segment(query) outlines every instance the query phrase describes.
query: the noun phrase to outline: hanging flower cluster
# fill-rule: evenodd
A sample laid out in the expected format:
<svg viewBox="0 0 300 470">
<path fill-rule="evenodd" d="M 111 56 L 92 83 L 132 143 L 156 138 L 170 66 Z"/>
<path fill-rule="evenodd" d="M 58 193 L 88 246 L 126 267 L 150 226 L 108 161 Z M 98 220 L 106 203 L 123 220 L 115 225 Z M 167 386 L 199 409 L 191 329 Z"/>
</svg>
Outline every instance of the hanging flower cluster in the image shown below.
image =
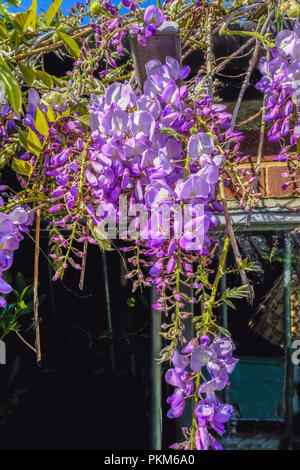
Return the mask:
<svg viewBox="0 0 300 470">
<path fill-rule="evenodd" d="M 116 83 L 109 86 L 102 95 L 94 95 L 88 105 L 90 138 L 85 132 L 83 120 L 78 112 L 69 115 L 61 104 L 49 106 L 34 89 L 29 89 L 27 110 L 23 122 L 30 134 L 29 147 L 17 161 L 27 163 L 31 169 L 29 177 L 18 175 L 25 190 L 18 197 L 26 203 L 26 192 L 29 185 L 36 190 L 45 214 L 52 219 L 51 239 L 54 245 L 51 254 L 56 270 L 53 280 L 62 276 L 69 264 L 80 271 L 83 267 L 75 260 L 86 257 L 84 249 L 78 249 L 78 243 L 108 241 L 108 235 L 104 229 L 106 223 L 118 222 L 120 238 L 131 241 L 131 246 L 122 250 L 135 252 L 129 260 L 135 268 L 127 276 L 135 279 L 134 289 L 141 285 L 155 285 L 158 295 L 154 308 L 172 316 L 172 322 L 167 325 L 168 332 L 162 335 L 171 342 L 161 353 L 161 361 L 172 360 L 176 362 L 178 341 L 183 342 L 184 319 L 190 314 L 182 311 L 185 303 L 196 303 L 198 299 L 179 291 L 183 277 L 191 288 L 201 291 L 202 287 L 197 280 L 199 273 L 193 266 L 200 256 L 209 256 L 211 241 L 208 232 L 219 223 L 213 211 L 222 210 L 216 199 L 216 190 L 226 155 L 225 144 L 232 143 L 236 153 L 242 134 L 230 130 L 230 116 L 225 106 L 211 99 L 207 94 L 205 85 L 199 83 L 191 94 L 180 82 L 188 76 L 189 68 L 180 66 L 174 58 L 167 57 L 165 65 L 155 59 L 146 64 L 147 78 L 142 95 L 137 96 L 129 84 Z M 15 235 L 15 224 L 21 230 L 32 221 L 17 200 L 7 202 L 17 206 L 10 214 L 2 214 L 6 236 L 17 242 L 21 237 Z M 125 212 L 130 222 L 129 227 L 121 228 Z M 165 218 L 164 210 L 175 207 L 174 213 Z M 16 243 L 2 246 L 11 251 L 17 248 Z M 172 399 L 173 418 L 179 412 Z M 120 206 L 120 195 L 126 198 L 125 206 Z M 226 408 L 215 401 L 216 411 Z M 192 365 L 198 352 L 197 346 L 192 355 Z M 142 220 L 141 210 L 151 217 Z M 61 230 L 69 229 L 68 238 Z M 218 383 L 219 375 L 211 383 Z M 222 387 L 227 384 L 223 376 Z M 4 283 L 2 289 L 9 289 Z M 215 339 L 211 348 L 217 344 Z"/>
<path fill-rule="evenodd" d="M 0 308 L 6 307 L 7 303 L 5 299 L 1 294 L 7 294 L 12 291 L 12 287 L 3 279 L 2 274 L 5 271 L 11 268 L 13 261 L 13 257 L 14 251 L 18 249 L 20 241 L 23 240 L 23 233 L 28 233 L 28 226 L 33 222 L 33 216 L 27 213 L 24 207 L 18 206 L 8 213 L 0 213 Z M 0 186 L 0 191 L 3 193 L 7 188 L 4 185 Z M 4 200 L 2 196 L 0 196 L 0 206 L 4 206 Z"/>
<path fill-rule="evenodd" d="M 45 34 L 45 47 L 55 50 L 58 40 L 75 59 L 73 70 L 61 81 L 42 70 L 32 68 L 31 55 L 39 45 L 39 38 L 27 53 L 27 66 L 21 65 L 22 50 L 12 52 L 13 61 L 18 64 L 13 74 L 0 62 L 0 68 L 14 84 L 15 76 L 25 78 L 28 86 L 19 104 L 0 90 L 0 160 L 11 161 L 22 189 L 14 196 L 7 187 L 0 186 L 0 307 L 6 307 L 5 295 L 12 289 L 1 274 L 11 267 L 14 253 L 36 214 L 37 227 L 43 217 L 49 222 L 51 243 L 50 257 L 54 268 L 53 280 L 61 279 L 70 266 L 84 273 L 88 244 L 98 244 L 101 248 L 110 249 L 111 239 L 121 238 L 121 247 L 131 267 L 126 277 L 133 280 L 133 291 L 140 287 L 154 287 L 156 296 L 153 308 L 165 315 L 161 333 L 165 343 L 157 361 L 174 364 L 165 374 L 166 383 L 176 388 L 167 401 L 170 406 L 167 416 L 172 419 L 181 416 L 188 398 L 194 402 L 192 426 L 183 429 L 184 441 L 171 445 L 172 449 L 201 450 L 223 448 L 213 435 L 223 433 L 233 410 L 231 404 L 221 403 L 219 394 L 229 383 L 229 378 L 238 360 L 232 357 L 235 346 L 224 330 L 217 328 L 212 311 L 224 301 L 216 298 L 218 283 L 224 272 L 224 264 L 229 244 L 229 235 L 225 239 L 219 266 L 212 283 L 207 270 L 219 242 L 210 231 L 218 225 L 217 212 L 224 212 L 219 200 L 224 198 L 225 170 L 232 170 L 241 157 L 239 149 L 243 134 L 230 128 L 232 117 L 219 99 L 208 96 L 213 87 L 204 76 L 185 83 L 191 69 L 166 56 L 165 63 L 153 59 L 146 64 L 146 79 L 142 93 L 138 94 L 132 73 L 132 57 L 127 57 L 125 38 L 129 30 L 135 34 L 140 45 L 144 46 L 166 20 L 178 20 L 185 45 L 207 47 L 209 61 L 209 39 L 201 21 L 205 14 L 208 31 L 222 26 L 224 14 L 200 1 L 185 6 L 184 1 L 167 1 L 162 9 L 152 5 L 144 10 L 140 10 L 138 0 L 122 0 L 122 5 L 130 11 L 124 15 L 109 1 L 92 0 L 87 9 L 80 3 L 76 4 L 68 21 L 56 24 L 53 36 Z M 293 32 L 282 31 L 278 36 L 272 60 L 262 59 L 260 67 L 264 76 L 257 87 L 269 95 L 267 121 L 274 122 L 268 138 L 273 141 L 289 137 L 289 145 L 284 148 L 278 158 L 286 159 L 295 143 L 299 143 L 298 103 L 293 95 L 298 74 L 299 26 L 297 22 Z M 189 341 L 185 336 L 185 320 L 192 317 L 196 336 Z M 192 316 L 188 305 L 201 303 L 201 316 Z M 76 29 L 88 13 L 92 24 Z M 45 19 L 48 30 L 55 15 L 52 10 Z M 25 23 L 34 29 L 35 21 L 29 16 Z M 235 8 L 232 18 L 240 18 Z M 243 182 L 239 177 L 238 182 L 244 193 Z"/>
<path fill-rule="evenodd" d="M 172 362 L 174 367 L 166 371 L 166 381 L 171 385 L 176 387 L 174 392 L 166 401 L 172 406 L 168 412 L 168 418 L 176 418 L 182 415 L 187 397 L 194 396 L 194 404 L 193 421 L 191 429 L 184 428 L 185 442 L 173 444 L 170 448 L 188 450 L 193 449 L 206 450 L 210 447 L 215 450 L 221 450 L 222 446 L 208 430 L 208 426 L 221 435 L 225 433 L 225 423 L 229 420 L 234 408 L 229 404 L 221 403 L 215 394 L 229 384 L 228 374 L 232 373 L 238 360 L 232 357 L 232 352 L 235 348 L 231 339 L 218 336 L 210 343 L 210 336 L 202 335 L 200 341 L 193 339 L 182 350 L 180 355 L 176 349 Z M 189 366 L 191 370 L 190 373 L 185 369 Z M 207 371 L 210 376 L 207 380 Z"/>
<path fill-rule="evenodd" d="M 293 147 L 297 143 L 297 155 L 299 156 L 300 123 L 298 118 L 300 110 L 300 104 L 299 100 L 300 86 L 300 24 L 295 21 L 293 30 L 283 30 L 277 34 L 274 47 L 270 49 L 271 57 L 269 58 L 263 57 L 260 61 L 259 68 L 263 76 L 261 80 L 256 84 L 256 88 L 267 94 L 268 98 L 266 109 L 265 121 L 272 124 L 268 134 L 268 138 L 270 142 L 278 142 L 283 143 L 282 149 L 276 159 L 281 161 L 285 161 L 291 156 L 295 155 Z"/>
</svg>

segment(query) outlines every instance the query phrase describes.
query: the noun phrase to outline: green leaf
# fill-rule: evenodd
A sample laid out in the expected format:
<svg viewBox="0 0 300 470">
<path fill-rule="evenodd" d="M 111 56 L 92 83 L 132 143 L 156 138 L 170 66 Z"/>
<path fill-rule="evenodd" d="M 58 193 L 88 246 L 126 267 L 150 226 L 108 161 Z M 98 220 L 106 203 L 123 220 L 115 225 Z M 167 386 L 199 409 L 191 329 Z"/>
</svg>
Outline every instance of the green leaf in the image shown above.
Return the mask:
<svg viewBox="0 0 300 470">
<path fill-rule="evenodd" d="M 4 271 L 2 274 L 3 279 L 10 284 L 12 284 L 12 275 L 10 271 Z"/>
<path fill-rule="evenodd" d="M 83 116 L 78 116 L 77 119 L 83 124 L 88 127 L 90 122 L 90 115 L 81 115 Z"/>
<path fill-rule="evenodd" d="M 162 128 L 158 131 L 163 134 L 169 135 L 177 139 L 178 140 L 184 141 L 186 140 L 185 137 L 175 131 L 171 128 Z"/>
<path fill-rule="evenodd" d="M 8 3 L 12 5 L 16 8 L 20 8 L 19 2 L 16 0 L 6 0 L 7 2 Z"/>
<path fill-rule="evenodd" d="M 53 81 L 51 75 L 42 70 L 36 70 L 36 74 L 37 78 L 43 82 L 48 88 L 52 88 L 53 86 Z"/>
<path fill-rule="evenodd" d="M 14 17 L 14 21 L 22 30 L 26 30 L 27 29 L 31 26 L 34 30 L 36 26 L 37 1 L 38 0 L 33 0 L 32 3 L 31 7 L 26 11 L 22 13 L 17 13 Z"/>
<path fill-rule="evenodd" d="M 28 177 L 32 174 L 33 168 L 31 164 L 29 162 L 25 161 L 15 158 L 13 158 L 12 163 L 12 169 L 17 173 L 24 176 L 28 176 Z"/>
<path fill-rule="evenodd" d="M 37 105 L 37 109 L 35 119 L 35 126 L 38 132 L 46 137 L 48 134 L 49 127 L 45 116 L 38 106 Z"/>
<path fill-rule="evenodd" d="M 81 53 L 80 49 L 77 43 L 72 37 L 67 34 L 60 31 L 57 31 L 58 34 L 61 38 L 62 39 L 67 50 L 75 59 L 78 59 L 80 57 Z"/>
<path fill-rule="evenodd" d="M 27 144 L 28 150 L 32 153 L 36 155 L 39 155 L 40 152 L 42 147 L 41 143 L 39 139 L 35 133 L 30 128 L 28 131 L 27 140 Z"/>
<path fill-rule="evenodd" d="M 25 278 L 21 272 L 18 272 L 16 276 L 16 285 L 19 292 L 22 292 L 23 290 L 26 286 L 26 280 Z"/>
<path fill-rule="evenodd" d="M 31 69 L 20 62 L 19 61 L 18 65 L 21 72 L 29 85 L 32 86 L 36 77 L 36 73 Z"/>
<path fill-rule="evenodd" d="M 8 35 L 5 23 L 0 19 L 0 33 L 2 38 L 4 39 L 8 37 Z"/>
<path fill-rule="evenodd" d="M 8 99 L 9 103 L 17 115 L 21 112 L 22 100 L 21 92 L 20 87 L 17 81 L 13 75 L 9 67 L 8 67 L 1 58 L 0 63 L 0 85 L 2 84 L 5 89 Z"/>
<path fill-rule="evenodd" d="M 14 22 L 17 27 L 18 25 L 20 29 L 21 27 L 21 30 L 24 30 L 27 23 L 31 16 L 31 9 L 28 9 L 28 10 L 24 12 L 18 13 L 14 16 Z"/>
<path fill-rule="evenodd" d="M 26 303 L 23 301 L 25 300 L 21 300 L 19 304 L 19 307 L 23 310 L 25 310 L 27 307 Z"/>
<path fill-rule="evenodd" d="M 49 26 L 50 26 L 51 23 L 56 14 L 59 9 L 61 5 L 63 0 L 54 0 L 54 1 L 50 7 L 49 8 L 46 14 L 46 25 Z"/>
<path fill-rule="evenodd" d="M 235 307 L 233 303 L 228 299 L 223 299 L 225 303 L 231 307 L 231 308 L 235 309 Z"/>
<path fill-rule="evenodd" d="M 18 134 L 20 142 L 27 150 L 27 141 L 25 132 L 19 127 L 18 130 Z"/>
</svg>

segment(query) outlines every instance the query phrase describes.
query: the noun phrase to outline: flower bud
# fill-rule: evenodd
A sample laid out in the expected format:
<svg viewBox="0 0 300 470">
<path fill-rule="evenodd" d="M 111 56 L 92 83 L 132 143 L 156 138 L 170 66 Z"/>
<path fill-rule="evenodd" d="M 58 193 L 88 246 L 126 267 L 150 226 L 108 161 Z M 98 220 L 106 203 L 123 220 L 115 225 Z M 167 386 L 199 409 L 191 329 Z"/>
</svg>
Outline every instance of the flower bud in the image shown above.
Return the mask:
<svg viewBox="0 0 300 470">
<path fill-rule="evenodd" d="M 100 15 L 100 14 L 102 10 L 101 2 L 98 0 L 94 0 L 90 3 L 89 8 L 92 15 Z"/>
</svg>

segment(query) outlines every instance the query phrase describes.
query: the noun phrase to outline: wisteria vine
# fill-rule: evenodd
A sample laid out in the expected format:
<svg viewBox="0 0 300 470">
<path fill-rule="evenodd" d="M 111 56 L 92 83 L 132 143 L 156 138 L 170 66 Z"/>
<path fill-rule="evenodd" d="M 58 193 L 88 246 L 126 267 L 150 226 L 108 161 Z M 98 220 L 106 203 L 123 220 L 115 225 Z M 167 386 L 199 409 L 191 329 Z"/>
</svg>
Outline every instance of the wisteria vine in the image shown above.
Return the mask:
<svg viewBox="0 0 300 470">
<path fill-rule="evenodd" d="M 247 190 L 235 167 L 243 159 L 239 148 L 244 134 L 234 129 L 238 106 L 234 119 L 220 99 L 213 97 L 211 34 L 215 31 L 228 35 L 226 15 L 236 21 L 261 8 L 261 2 L 235 2 L 229 14 L 221 2 L 190 2 L 166 0 L 165 4 L 141 9 L 137 0 L 122 0 L 124 12 L 109 1 L 94 0 L 86 5 L 77 2 L 66 17 L 58 12 L 60 4 L 54 3 L 45 16 L 37 17 L 44 35 L 34 39 L 29 48 L 10 47 L 4 31 L 0 69 L 6 81 L 0 80 L 0 165 L 10 164 L 22 188 L 15 194 L 5 185 L 0 186 L 0 307 L 6 307 L 5 295 L 13 290 L 2 274 L 11 268 L 14 253 L 35 219 L 37 245 L 41 216 L 47 220 L 50 232 L 53 280 L 62 279 L 70 266 L 81 272 L 79 285 L 83 285 L 88 245 L 95 244 L 106 250 L 111 249 L 112 239 L 122 240 L 121 249 L 131 267 L 126 277 L 133 280 L 133 291 L 140 287 L 153 287 L 157 298 L 152 308 L 163 313 L 162 335 L 165 342 L 158 361 L 173 364 L 165 373 L 166 382 L 176 388 L 166 402 L 171 406 L 166 415 L 171 418 L 181 417 L 188 399 L 193 401 L 192 426 L 183 428 L 183 440 L 170 448 L 190 450 L 223 449 L 215 436 L 225 434 L 225 425 L 234 410 L 230 403 L 222 403 L 220 393 L 226 386 L 238 360 L 232 356 L 235 347 L 229 333 L 217 325 L 214 311 L 224 302 L 230 303 L 227 297 L 247 297 L 248 280 L 245 273 L 252 265 L 235 253 L 236 245 L 224 192 L 232 173 L 249 204 L 257 197 Z M 293 31 L 280 31 L 268 53 L 273 57 L 263 57 L 260 62 L 262 77 L 256 87 L 268 96 L 264 121 L 273 123 L 268 135 L 269 140 L 284 142 L 277 159 L 300 158 L 299 86 L 300 26 L 296 21 Z M 129 31 L 135 35 L 140 45 L 146 47 L 150 38 L 154 37 L 165 20 L 175 20 L 179 23 L 185 57 L 197 46 L 205 51 L 205 64 L 194 79 L 190 77 L 190 69 L 168 55 L 163 63 L 155 57 L 146 64 L 147 77 L 141 93 L 135 80 L 132 58 L 126 40 Z M 73 69 L 62 80 L 50 75 L 41 67 L 33 67 L 31 58 L 62 47 L 75 58 Z M 218 297 L 219 281 L 225 273 L 225 263 L 230 244 L 238 261 L 235 272 L 242 275 L 243 285 Z M 19 36 L 28 41 L 30 31 L 36 27 L 36 1 L 25 17 L 4 13 L 16 25 Z M 222 244 L 211 231 L 219 224 L 217 213 L 225 213 L 227 233 Z M 274 8 L 278 21 L 283 2 L 268 2 L 268 9 L 260 11 L 267 27 Z M 213 279 L 208 268 L 219 245 L 220 260 Z M 270 36 L 253 32 L 253 40 L 270 46 Z M 192 320 L 195 338 L 185 339 L 186 319 Z M 201 315 L 192 315 L 187 305 L 200 303 Z M 16 79 L 26 83 L 26 92 L 22 95 Z M 5 62 L 4 55 L 17 66 L 13 70 Z M 38 322 L 38 302 L 35 302 L 35 318 Z M 201 18 L 207 24 L 204 32 L 200 22 Z M 38 249 L 34 258 L 38 266 Z M 37 281 L 35 277 L 35 298 L 37 294 Z M 91 23 L 83 24 L 88 15 Z"/>
</svg>

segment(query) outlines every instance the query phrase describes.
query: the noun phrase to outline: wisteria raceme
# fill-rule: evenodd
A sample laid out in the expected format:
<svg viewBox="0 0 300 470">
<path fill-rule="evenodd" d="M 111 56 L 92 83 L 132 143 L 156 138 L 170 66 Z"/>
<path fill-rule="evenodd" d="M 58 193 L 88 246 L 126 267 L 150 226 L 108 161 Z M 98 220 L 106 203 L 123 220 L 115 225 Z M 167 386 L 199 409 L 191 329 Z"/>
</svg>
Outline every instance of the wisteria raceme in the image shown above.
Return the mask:
<svg viewBox="0 0 300 470">
<path fill-rule="evenodd" d="M 274 160 L 285 161 L 292 157 L 299 160 L 300 156 L 300 124 L 299 120 L 300 108 L 300 24 L 295 20 L 293 30 L 283 30 L 278 33 L 275 40 L 275 47 L 270 49 L 271 59 L 264 57 L 260 60 L 259 68 L 263 76 L 261 80 L 257 83 L 256 88 L 267 94 L 268 100 L 266 106 L 265 122 L 273 124 L 268 133 L 268 138 L 270 142 L 280 142 L 282 148 Z M 292 182 L 283 185 L 283 190 Z"/>
<path fill-rule="evenodd" d="M 221 447 L 208 430 L 207 425 L 220 434 L 225 430 L 223 424 L 230 416 L 232 408 L 219 402 L 214 391 L 222 390 L 228 383 L 228 374 L 236 362 L 229 356 L 233 346 L 224 354 L 217 338 L 210 345 L 194 340 L 192 349 L 180 351 L 187 356 L 178 355 L 177 346 L 186 342 L 184 335 L 184 321 L 190 314 L 184 311 L 184 304 L 197 303 L 197 298 L 182 292 L 180 286 L 183 278 L 194 289 L 201 291 L 202 285 L 198 281 L 199 270 L 194 268 L 200 257 L 209 256 L 212 245 L 209 231 L 219 224 L 214 212 L 221 209 L 216 199 L 216 191 L 224 163 L 229 154 L 224 147 L 229 143 L 233 144 L 233 154 L 237 153 L 243 134 L 230 131 L 230 115 L 222 104 L 207 95 L 205 84 L 198 83 L 193 91 L 189 92 L 186 85 L 178 86 L 178 80 L 183 80 L 189 75 L 189 67 L 182 67 L 173 57 L 167 57 L 165 64 L 153 59 L 146 65 L 147 79 L 144 86 L 144 93 L 138 96 L 127 82 L 111 84 L 102 95 L 92 95 L 87 107 L 89 115 L 89 131 L 85 133 L 81 115 L 76 111 L 69 116 L 65 111 L 65 103 L 41 96 L 33 89 L 29 89 L 27 109 L 22 123 L 30 135 L 39 140 L 43 158 L 27 149 L 18 159 L 28 164 L 32 170 L 29 175 L 18 175 L 23 188 L 17 200 L 9 198 L 7 207 L 13 206 L 11 211 L 0 212 L 1 219 L 0 248 L 2 271 L 11 267 L 13 251 L 17 249 L 21 234 L 32 221 L 34 208 L 27 214 L 28 185 L 34 187 L 46 216 L 50 218 L 52 248 L 50 256 L 56 269 L 53 279 L 61 278 L 68 266 L 81 270 L 86 251 L 78 247 L 86 242 L 94 244 L 110 242 L 105 225 L 116 223 L 118 236 L 128 243 L 122 250 L 133 253 L 129 260 L 134 268 L 127 276 L 134 280 L 134 289 L 141 285 L 154 286 L 159 296 L 153 307 L 172 319 L 163 335 L 170 342 L 161 352 L 160 361 L 173 360 L 174 372 L 168 371 L 166 380 L 177 388 L 168 401 L 172 406 L 167 416 L 174 418 L 182 414 L 185 395 L 197 394 L 195 413 L 199 424 L 191 430 L 192 436 L 184 448 L 205 449 L 209 446 L 216 449 Z M 194 381 L 205 363 L 212 379 L 195 387 Z M 156 10 L 150 10 L 147 23 L 158 26 L 162 20 Z M 38 125 L 37 114 L 43 115 L 48 127 L 46 136 Z M 2 278 L 0 290 L 5 295 L 11 289 Z M 130 223 L 122 227 L 124 215 Z M 125 205 L 120 205 L 121 197 L 125 198 Z M 1 297 L 1 305 L 5 306 L 5 300 Z M 188 364 L 192 371 L 185 371 Z M 142 219 L 143 210 L 147 217 Z"/>
<path fill-rule="evenodd" d="M 12 287 L 3 279 L 2 274 L 5 271 L 11 268 L 13 261 L 14 252 L 19 248 L 19 244 L 23 237 L 22 233 L 28 233 L 28 226 L 33 222 L 33 216 L 27 213 L 24 207 L 16 206 L 10 213 L 0 213 L 0 308 L 4 308 L 7 304 L 6 300 L 1 294 L 7 294 L 12 291 Z M 0 206 L 4 206 L 4 201 L 2 196 L 0 196 Z M 0 191 L 3 193 L 7 188 L 4 186 L 0 186 Z"/>
<path fill-rule="evenodd" d="M 176 418 L 182 415 L 187 399 L 194 399 L 193 422 L 191 429 L 184 429 L 185 441 L 171 445 L 170 448 L 189 450 L 195 448 L 199 450 L 206 450 L 210 447 L 215 450 L 221 450 L 223 446 L 211 435 L 212 430 L 221 435 L 225 433 L 225 423 L 229 420 L 234 408 L 229 404 L 221 403 L 216 394 L 229 384 L 228 376 L 232 373 L 238 360 L 232 357 L 232 353 L 235 348 L 231 338 L 216 336 L 211 343 L 208 335 L 203 335 L 200 340 L 194 339 L 189 342 L 187 346 L 182 349 L 181 354 L 176 350 L 172 359 L 173 368 L 168 369 L 165 376 L 167 383 L 175 387 L 175 391 L 167 400 L 171 407 L 167 414 L 169 418 Z M 206 379 L 208 371 L 210 378 Z M 190 371 L 185 370 L 189 367 Z"/>
</svg>

